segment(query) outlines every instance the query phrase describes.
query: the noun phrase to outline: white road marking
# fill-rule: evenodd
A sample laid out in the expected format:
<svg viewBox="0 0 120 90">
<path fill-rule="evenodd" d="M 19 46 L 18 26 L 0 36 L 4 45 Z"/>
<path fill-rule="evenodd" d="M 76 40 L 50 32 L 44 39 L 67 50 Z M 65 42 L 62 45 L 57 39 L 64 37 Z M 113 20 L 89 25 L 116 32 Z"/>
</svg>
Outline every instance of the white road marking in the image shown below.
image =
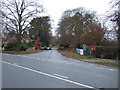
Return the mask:
<svg viewBox="0 0 120 90">
<path fill-rule="evenodd" d="M 39 59 L 44 61 L 46 60 L 44 59 Z"/>
<path fill-rule="evenodd" d="M 57 60 L 50 60 L 54 62 Z"/>
<path fill-rule="evenodd" d="M 57 63 L 62 63 L 62 61 L 57 60 L 59 61 L 56 60 Z"/>
<path fill-rule="evenodd" d="M 39 60 L 40 60 L 40 58 L 36 58 Z"/>
<path fill-rule="evenodd" d="M 66 79 L 59 77 L 46 73 L 39 71 L 29 68 L 22 66 L 14 64 L 9 63 L 4 61 L 2 61 L 3 63 L 13 66 L 17 67 L 30 71 L 41 74 L 47 76 L 58 79 L 64 81 L 77 85 L 82 86 L 88 88 L 96 89 L 96 88 L 91 86 L 80 83 L 67 79 Z"/>
<path fill-rule="evenodd" d="M 31 59 L 32 59 L 32 57 L 28 57 Z"/>
<path fill-rule="evenodd" d="M 28 58 L 30 57 L 26 56 L 24 57 Z"/>
<path fill-rule="evenodd" d="M 68 77 L 62 75 L 56 74 L 53 75 L 60 77 L 65 78 L 67 79 Z"/>
<path fill-rule="evenodd" d="M 30 57 L 33 59 L 34 59 L 34 57 Z"/>
<path fill-rule="evenodd" d="M 96 67 L 100 69 L 105 69 L 105 67 Z M 116 71 L 118 70 L 112 69 L 107 69 L 112 71 Z"/>
<path fill-rule="evenodd" d="M 25 57 L 25 55 L 22 55 L 22 57 Z"/>
<path fill-rule="evenodd" d="M 102 67 L 98 67 L 96 68 L 103 69 Z"/>
<path fill-rule="evenodd" d="M 59 61 L 46 59 L 42 59 L 35 57 L 31 57 L 24 55 L 11 55 L 11 56 L 15 57 L 13 56 L 18 56 L 27 58 L 39 60 L 48 61 L 52 61 L 56 63 L 60 63 L 69 64 L 80 65 L 78 63 L 72 62 L 73 63 L 66 61 Z M 98 67 L 96 68 L 102 69 L 106 68 L 106 66 L 101 66 L 103 67 Z M 107 69 L 113 71 L 117 71 L 119 70 L 111 69 Z M 9 55 L 10 54 L 3 54 L 5 55 Z M 94 65 L 89 65 L 92 66 Z"/>
<path fill-rule="evenodd" d="M 36 57 L 33 57 L 33 59 L 36 59 Z"/>
<path fill-rule="evenodd" d="M 108 69 L 112 71 L 115 69 Z"/>
<path fill-rule="evenodd" d="M 19 64 L 13 63 L 14 65 L 18 65 Z"/>
<path fill-rule="evenodd" d="M 117 71 L 119 70 L 115 70 L 113 71 Z"/>
<path fill-rule="evenodd" d="M 63 63 L 67 63 L 67 61 L 63 61 Z"/>
<path fill-rule="evenodd" d="M 68 62 L 67 64 L 73 64 L 69 62 Z"/>
<path fill-rule="evenodd" d="M 73 64 L 75 63 L 71 63 L 67 61 L 62 61 L 52 60 L 46 59 L 42 59 L 35 57 L 29 57 L 25 55 L 21 55 L 22 57 L 33 59 L 46 61 L 50 61 L 48 62 L 53 61 L 55 63 L 60 63 L 69 64 Z M 20 56 L 20 55 L 19 55 L 19 56 Z"/>
</svg>

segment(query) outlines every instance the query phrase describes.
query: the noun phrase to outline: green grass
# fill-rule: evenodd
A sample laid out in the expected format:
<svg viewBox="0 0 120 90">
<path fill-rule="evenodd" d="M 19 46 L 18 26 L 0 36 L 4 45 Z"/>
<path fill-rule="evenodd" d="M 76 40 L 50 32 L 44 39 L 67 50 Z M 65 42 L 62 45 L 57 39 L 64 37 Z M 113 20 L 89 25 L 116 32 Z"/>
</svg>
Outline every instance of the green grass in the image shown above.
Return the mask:
<svg viewBox="0 0 120 90">
<path fill-rule="evenodd" d="M 71 52 L 71 55 L 75 56 L 76 59 L 91 59 L 89 57 L 80 55 L 74 52 Z"/>
<path fill-rule="evenodd" d="M 6 51 L 4 50 L 0 51 L 0 52 L 4 53 L 13 54 L 31 54 L 40 52 L 40 50 L 37 51 L 33 49 L 34 50 L 30 49 L 32 50 L 20 51 Z"/>
<path fill-rule="evenodd" d="M 77 52 L 70 50 L 59 50 L 57 51 L 61 52 L 62 55 L 70 58 L 74 58 L 75 59 L 84 61 L 85 59 L 90 60 L 97 59 L 99 58 L 91 57 L 84 56 L 77 54 Z M 92 62 L 86 61 L 86 62 L 99 64 L 104 65 L 117 66 L 118 67 L 119 66 L 120 68 L 120 64 L 119 64 L 116 62 L 102 61 L 96 61 Z"/>
<path fill-rule="evenodd" d="M 86 59 L 91 59 L 89 57 L 85 56 L 84 56 L 77 54 L 77 52 L 70 50 L 57 50 L 62 53 L 62 55 L 70 58 L 79 59 L 77 60 Z"/>
<path fill-rule="evenodd" d="M 106 65 L 119 66 L 120 68 L 120 64 L 119 63 L 111 62 L 107 62 L 99 61 L 95 61 L 95 63 L 99 64 Z"/>
<path fill-rule="evenodd" d="M 42 50 L 40 49 L 36 51 L 36 50 L 32 48 L 33 49 L 28 49 L 25 51 L 37 52 L 42 52 Z"/>
</svg>

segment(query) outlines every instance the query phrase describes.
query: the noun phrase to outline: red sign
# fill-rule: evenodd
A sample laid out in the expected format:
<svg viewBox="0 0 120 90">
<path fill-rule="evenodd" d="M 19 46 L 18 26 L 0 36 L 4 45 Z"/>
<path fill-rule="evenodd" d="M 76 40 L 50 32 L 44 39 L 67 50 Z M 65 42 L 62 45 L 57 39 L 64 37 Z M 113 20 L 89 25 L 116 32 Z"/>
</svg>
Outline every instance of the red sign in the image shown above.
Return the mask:
<svg viewBox="0 0 120 90">
<path fill-rule="evenodd" d="M 92 51 L 96 51 L 96 45 L 92 45 L 91 48 Z"/>
</svg>

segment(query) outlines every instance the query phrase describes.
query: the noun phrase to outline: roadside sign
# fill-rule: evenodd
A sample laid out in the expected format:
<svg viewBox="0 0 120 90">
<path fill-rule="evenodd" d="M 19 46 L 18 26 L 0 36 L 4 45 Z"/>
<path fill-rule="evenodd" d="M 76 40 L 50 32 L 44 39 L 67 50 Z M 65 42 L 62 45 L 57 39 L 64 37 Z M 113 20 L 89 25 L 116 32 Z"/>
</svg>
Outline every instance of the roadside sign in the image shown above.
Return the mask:
<svg viewBox="0 0 120 90">
<path fill-rule="evenodd" d="M 83 44 L 83 51 L 86 51 L 87 47 L 86 44 Z"/>
<path fill-rule="evenodd" d="M 80 54 L 80 49 L 76 48 L 78 49 L 76 49 L 78 54 Z"/>
<path fill-rule="evenodd" d="M 96 51 L 96 45 L 92 45 L 91 48 L 92 51 Z"/>
<path fill-rule="evenodd" d="M 78 54 L 83 55 L 84 55 L 83 49 L 77 49 L 79 48 L 76 49 Z"/>
<path fill-rule="evenodd" d="M 84 55 L 83 49 L 80 49 L 80 55 Z"/>
</svg>

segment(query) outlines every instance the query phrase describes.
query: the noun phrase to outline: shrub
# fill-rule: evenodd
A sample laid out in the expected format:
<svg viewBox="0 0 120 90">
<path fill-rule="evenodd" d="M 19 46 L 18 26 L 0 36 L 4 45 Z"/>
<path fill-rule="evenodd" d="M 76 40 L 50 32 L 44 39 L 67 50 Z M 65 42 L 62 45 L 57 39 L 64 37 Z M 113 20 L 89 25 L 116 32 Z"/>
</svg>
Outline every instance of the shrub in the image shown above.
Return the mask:
<svg viewBox="0 0 120 90">
<path fill-rule="evenodd" d="M 34 43 L 32 42 L 21 42 L 21 44 L 29 48 L 34 46 Z"/>
<path fill-rule="evenodd" d="M 81 44 L 77 44 L 77 48 L 82 49 L 83 49 L 83 45 Z"/>
<path fill-rule="evenodd" d="M 117 59 L 117 47 L 113 46 L 100 46 L 102 47 L 97 47 L 97 50 L 95 52 L 95 56 L 99 58 L 113 59 Z"/>
<path fill-rule="evenodd" d="M 34 45 L 34 43 L 32 42 L 21 42 L 20 51 L 24 51 L 28 49 L 29 48 L 33 47 Z"/>
<path fill-rule="evenodd" d="M 16 48 L 17 44 L 17 42 L 15 41 L 13 42 L 6 43 L 8 44 L 5 46 L 5 50 L 10 51 L 17 50 L 17 46 Z"/>
<path fill-rule="evenodd" d="M 14 41 L 12 42 L 7 43 L 6 47 L 5 45 L 5 50 L 10 51 L 16 51 L 17 49 L 17 41 Z M 33 47 L 33 42 L 21 42 L 20 47 L 20 51 L 24 51 L 28 49 L 29 47 Z"/>
<path fill-rule="evenodd" d="M 21 44 L 20 49 L 20 51 L 24 51 L 28 49 L 27 45 L 23 44 Z"/>
</svg>

